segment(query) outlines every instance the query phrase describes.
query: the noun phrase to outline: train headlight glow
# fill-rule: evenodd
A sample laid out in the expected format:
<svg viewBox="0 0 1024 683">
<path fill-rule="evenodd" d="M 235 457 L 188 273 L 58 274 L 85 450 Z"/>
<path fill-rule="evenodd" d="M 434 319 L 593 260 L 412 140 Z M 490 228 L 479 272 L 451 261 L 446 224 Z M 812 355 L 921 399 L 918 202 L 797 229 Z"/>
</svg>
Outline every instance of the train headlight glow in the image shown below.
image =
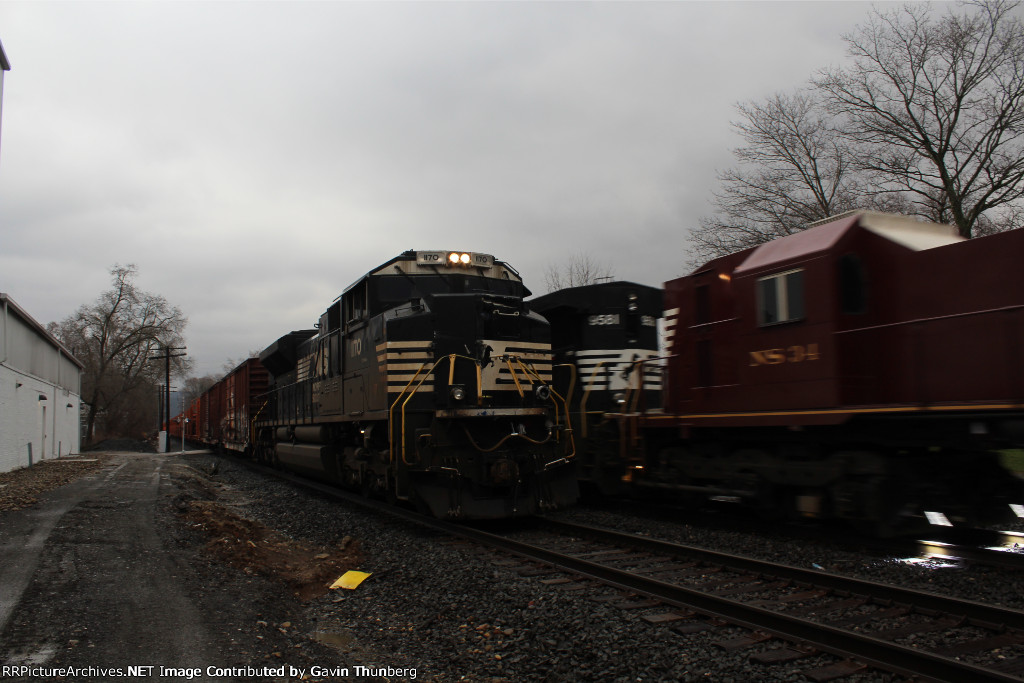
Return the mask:
<svg viewBox="0 0 1024 683">
<path fill-rule="evenodd" d="M 451 398 L 456 401 L 460 401 L 464 399 L 465 395 L 463 387 L 453 386 L 450 392 Z"/>
<path fill-rule="evenodd" d="M 448 261 L 450 265 L 468 265 L 472 261 L 470 253 L 456 252 L 450 252 L 448 255 Z"/>
</svg>

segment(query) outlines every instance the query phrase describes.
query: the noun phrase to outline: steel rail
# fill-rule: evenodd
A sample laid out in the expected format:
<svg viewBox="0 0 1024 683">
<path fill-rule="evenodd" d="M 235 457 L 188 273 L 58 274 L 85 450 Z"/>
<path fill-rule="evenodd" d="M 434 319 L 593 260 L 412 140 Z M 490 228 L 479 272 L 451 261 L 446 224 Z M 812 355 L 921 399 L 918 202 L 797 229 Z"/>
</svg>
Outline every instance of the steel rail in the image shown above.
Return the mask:
<svg viewBox="0 0 1024 683">
<path fill-rule="evenodd" d="M 989 626 L 996 624 L 1024 631 L 1024 611 L 1007 608 L 861 579 L 833 574 L 820 570 L 808 569 L 741 556 L 594 527 L 545 519 L 541 524 L 560 533 L 575 533 L 611 543 L 617 543 L 668 555 L 702 560 L 741 571 L 765 575 L 832 590 L 910 606 L 914 608 L 964 616 Z"/>
<path fill-rule="evenodd" d="M 968 680 L 979 681 L 1020 682 L 1021 678 L 883 640 L 864 634 L 837 628 L 631 573 L 478 530 L 441 523 L 453 527 L 451 533 L 527 558 L 547 563 L 584 577 L 588 577 L 612 586 L 657 599 L 670 605 L 699 612 L 756 631 L 767 632 L 789 641 L 811 645 L 821 651 L 857 660 L 883 670 L 910 676 L 925 676 L 933 680 L 957 683 Z M 823 573 L 812 572 L 817 576 L 831 576 Z"/>
<path fill-rule="evenodd" d="M 412 523 L 476 542 L 530 560 L 542 562 L 613 587 L 654 598 L 668 605 L 696 612 L 756 631 L 765 632 L 789 641 L 812 646 L 820 651 L 855 660 L 882 670 L 909 676 L 923 676 L 932 680 L 953 683 L 990 681 L 994 683 L 1020 683 L 1020 678 L 953 659 L 907 647 L 862 634 L 837 628 L 634 574 L 467 526 L 420 515 L 412 511 L 342 491 L 332 486 L 274 470 L 269 470 L 273 475 L 298 485 L 324 493 L 331 497 L 349 501 Z M 810 572 L 816 579 L 832 575 Z M 763 568 L 765 564 L 752 561 Z"/>
</svg>

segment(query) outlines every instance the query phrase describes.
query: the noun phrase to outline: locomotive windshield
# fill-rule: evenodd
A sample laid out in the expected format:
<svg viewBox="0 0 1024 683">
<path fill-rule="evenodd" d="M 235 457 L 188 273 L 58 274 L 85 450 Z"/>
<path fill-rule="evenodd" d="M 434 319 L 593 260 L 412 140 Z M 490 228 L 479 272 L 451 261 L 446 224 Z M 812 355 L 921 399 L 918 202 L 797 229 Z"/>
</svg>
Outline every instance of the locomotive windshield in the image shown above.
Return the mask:
<svg viewBox="0 0 1024 683">
<path fill-rule="evenodd" d="M 414 299 L 440 294 L 457 293 L 475 293 L 480 292 L 519 297 L 524 297 L 524 287 L 520 282 L 483 277 L 461 273 L 446 273 L 441 274 L 409 276 L 397 275 L 378 276 L 371 280 L 371 285 L 375 290 L 373 298 L 385 308 Z"/>
</svg>

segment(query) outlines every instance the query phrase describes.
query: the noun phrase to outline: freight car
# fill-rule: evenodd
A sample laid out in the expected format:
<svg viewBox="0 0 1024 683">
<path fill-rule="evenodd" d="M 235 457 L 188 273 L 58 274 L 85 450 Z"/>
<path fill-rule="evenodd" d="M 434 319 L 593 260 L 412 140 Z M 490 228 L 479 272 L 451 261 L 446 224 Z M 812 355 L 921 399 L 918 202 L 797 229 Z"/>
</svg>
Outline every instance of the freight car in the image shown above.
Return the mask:
<svg viewBox="0 0 1024 683">
<path fill-rule="evenodd" d="M 658 362 L 659 348 L 658 322 L 663 310 L 663 294 L 660 289 L 632 282 L 610 281 L 560 290 L 531 300 L 530 307 L 549 320 L 554 354 L 553 387 L 569 403 L 578 452 L 577 471 L 582 491 L 602 495 L 618 494 L 626 469 L 617 444 L 618 422 L 610 417 L 614 413 L 645 411 L 660 405 L 662 367 Z"/>
<path fill-rule="evenodd" d="M 248 358 L 230 371 L 219 381 L 196 398 L 166 427 L 171 437 L 180 438 L 184 430 L 185 440 L 223 450 L 245 453 L 251 449 L 252 406 L 260 406 L 266 400 L 259 400 L 268 390 L 268 373 L 257 358 Z"/>
<path fill-rule="evenodd" d="M 990 523 L 1024 511 L 1021 481 L 1001 467 L 998 450 L 1024 446 L 1024 269 L 1024 230 L 963 241 L 952 228 L 884 214 L 857 212 L 751 249 L 713 260 L 690 275 L 665 283 L 665 378 L 662 404 L 654 409 L 626 404 L 605 417 L 619 425 L 615 438 L 625 486 L 634 493 L 737 500 L 771 514 L 844 519 L 883 535 L 914 528 L 925 522 Z"/>
<path fill-rule="evenodd" d="M 252 415 L 253 454 L 258 459 L 395 500 L 407 501 L 439 517 L 484 519 L 523 516 L 576 501 L 573 434 L 564 400 L 550 389 L 552 359 L 549 323 L 524 304 L 529 293 L 515 269 L 489 255 L 469 252 L 407 251 L 379 266 L 350 286 L 322 315 L 316 328 L 284 335 L 261 353 L 260 362 L 269 373 L 269 393 Z"/>
</svg>

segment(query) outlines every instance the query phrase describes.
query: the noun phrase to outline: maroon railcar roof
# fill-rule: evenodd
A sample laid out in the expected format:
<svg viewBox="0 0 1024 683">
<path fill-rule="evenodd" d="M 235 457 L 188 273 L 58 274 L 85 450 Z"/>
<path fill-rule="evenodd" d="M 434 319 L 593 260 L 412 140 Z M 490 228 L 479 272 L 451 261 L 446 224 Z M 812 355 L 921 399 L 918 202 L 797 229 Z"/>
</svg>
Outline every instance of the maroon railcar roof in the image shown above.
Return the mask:
<svg viewBox="0 0 1024 683">
<path fill-rule="evenodd" d="M 867 211 L 861 211 L 758 246 L 749 255 L 733 272 L 738 275 L 795 259 L 830 250 L 849 230 L 857 226 L 871 231 L 912 250 L 917 251 L 963 241 L 952 226 L 923 222 L 914 218 Z"/>
<path fill-rule="evenodd" d="M 830 249 L 846 231 L 858 223 L 860 216 L 853 216 L 837 221 L 805 230 L 758 246 L 735 270 L 737 274 L 785 261 Z"/>
</svg>

